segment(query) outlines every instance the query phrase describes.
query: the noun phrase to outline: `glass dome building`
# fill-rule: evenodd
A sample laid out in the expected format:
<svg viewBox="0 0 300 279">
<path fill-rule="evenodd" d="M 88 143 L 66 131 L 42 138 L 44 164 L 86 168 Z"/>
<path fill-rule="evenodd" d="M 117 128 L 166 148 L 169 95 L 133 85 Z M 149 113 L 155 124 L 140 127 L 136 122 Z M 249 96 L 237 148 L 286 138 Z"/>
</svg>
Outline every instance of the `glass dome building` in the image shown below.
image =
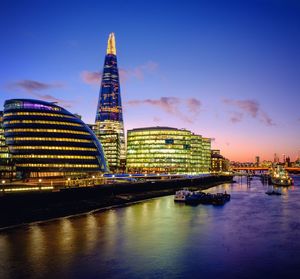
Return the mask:
<svg viewBox="0 0 300 279">
<path fill-rule="evenodd" d="M 71 175 L 77 175 L 94 172 L 103 172 L 107 171 L 107 167 L 105 157 L 100 142 L 89 127 L 80 119 L 63 108 L 53 103 L 38 100 L 26 99 L 13 99 L 5 101 L 4 108 L 3 123 L 5 139 L 7 144 L 18 175 L 23 178 L 36 177 L 47 177 Z"/>
</svg>

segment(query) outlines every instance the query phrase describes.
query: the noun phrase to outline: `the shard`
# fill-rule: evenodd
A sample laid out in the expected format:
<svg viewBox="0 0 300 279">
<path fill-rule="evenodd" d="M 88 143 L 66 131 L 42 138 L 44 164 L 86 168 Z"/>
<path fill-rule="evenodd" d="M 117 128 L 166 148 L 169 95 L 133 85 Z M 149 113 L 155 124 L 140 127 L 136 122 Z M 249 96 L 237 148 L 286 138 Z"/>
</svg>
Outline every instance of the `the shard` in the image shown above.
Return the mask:
<svg viewBox="0 0 300 279">
<path fill-rule="evenodd" d="M 117 63 L 116 46 L 114 33 L 110 33 L 108 40 L 106 56 L 105 57 L 101 86 L 98 104 L 97 108 L 96 119 L 94 130 L 102 144 L 110 171 L 115 172 L 124 170 L 125 165 L 125 143 L 123 119 L 120 86 L 119 75 Z"/>
</svg>

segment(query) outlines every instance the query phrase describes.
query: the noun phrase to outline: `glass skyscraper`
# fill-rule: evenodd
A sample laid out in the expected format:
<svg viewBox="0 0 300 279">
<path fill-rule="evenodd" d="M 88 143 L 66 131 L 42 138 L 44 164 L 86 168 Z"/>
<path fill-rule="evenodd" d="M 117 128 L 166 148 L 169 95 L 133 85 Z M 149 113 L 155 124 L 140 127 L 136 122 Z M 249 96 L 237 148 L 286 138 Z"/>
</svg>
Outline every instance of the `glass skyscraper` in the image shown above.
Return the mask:
<svg viewBox="0 0 300 279">
<path fill-rule="evenodd" d="M 125 162 L 126 155 L 125 152 L 125 143 L 123 119 L 120 88 L 119 76 L 117 64 L 116 47 L 114 33 L 110 33 L 108 40 L 107 50 L 105 58 L 99 99 L 97 109 L 94 131 L 100 141 L 101 141 L 110 171 L 119 171 Z"/>
</svg>

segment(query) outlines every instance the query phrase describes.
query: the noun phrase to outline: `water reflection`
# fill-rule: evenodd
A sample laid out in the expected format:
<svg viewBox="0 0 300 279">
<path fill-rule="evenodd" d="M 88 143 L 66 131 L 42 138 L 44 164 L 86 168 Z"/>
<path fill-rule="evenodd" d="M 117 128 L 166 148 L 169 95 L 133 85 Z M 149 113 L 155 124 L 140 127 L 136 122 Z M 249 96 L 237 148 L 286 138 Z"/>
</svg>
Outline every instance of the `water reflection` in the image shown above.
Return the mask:
<svg viewBox="0 0 300 279">
<path fill-rule="evenodd" d="M 300 211 L 300 178 L 295 178 L 296 187 L 282 188 L 282 196 L 269 196 L 265 194 L 268 186 L 262 184 L 259 179 L 253 179 L 249 185 L 245 179 L 234 184 L 226 184 L 206 190 L 209 192 L 226 192 L 232 195 L 231 201 L 224 206 L 218 207 L 207 205 L 192 207 L 174 203 L 172 196 L 155 199 L 130 206 L 78 217 L 29 226 L 0 233 L 0 278 L 144 278 L 155 278 L 162 277 L 169 278 L 198 277 L 199 273 L 203 278 L 265 278 L 267 273 L 269 278 L 298 278 L 293 275 L 300 271 L 300 244 L 298 240 L 300 236 L 300 221 L 298 215 Z"/>
</svg>

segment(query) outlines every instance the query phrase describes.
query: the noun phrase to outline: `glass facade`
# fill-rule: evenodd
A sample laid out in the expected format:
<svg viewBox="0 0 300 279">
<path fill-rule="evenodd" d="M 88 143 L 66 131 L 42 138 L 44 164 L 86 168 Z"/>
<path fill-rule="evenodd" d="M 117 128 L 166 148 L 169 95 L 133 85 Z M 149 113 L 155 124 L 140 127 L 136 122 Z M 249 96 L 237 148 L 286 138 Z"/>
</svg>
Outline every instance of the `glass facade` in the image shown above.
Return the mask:
<svg viewBox="0 0 300 279">
<path fill-rule="evenodd" d="M 114 34 L 111 33 L 108 40 L 107 53 L 105 57 L 100 93 L 96 115 L 96 120 L 94 128 L 94 132 L 102 144 L 109 167 L 112 172 L 120 169 L 122 160 L 125 160 L 125 143 L 123 119 L 120 88 L 119 76 L 117 62 L 116 50 Z"/>
<path fill-rule="evenodd" d="M 193 133 L 187 130 L 167 127 L 151 127 L 149 128 L 145 128 L 129 130 L 127 133 L 127 171 L 134 173 L 171 173 L 196 174 L 209 172 L 210 166 L 210 143 L 208 146 L 208 139 L 203 140 L 202 136 L 193 134 Z M 207 158 L 207 148 L 209 148 L 209 155 Z"/>
<path fill-rule="evenodd" d="M 89 172 L 107 171 L 106 163 L 101 145 L 95 135 L 90 128 L 77 117 L 61 107 L 51 103 L 37 100 L 18 99 L 5 101 L 3 122 L 5 141 L 10 153 L 18 175 L 23 178 L 49 176 L 61 176 L 73 174 L 81 174 Z"/>
<path fill-rule="evenodd" d="M 211 139 L 209 138 L 202 138 L 202 142 L 203 158 L 202 156 L 203 162 L 203 168 L 208 171 L 210 171 L 211 167 Z"/>
<path fill-rule="evenodd" d="M 11 156 L 10 156 L 8 147 L 6 144 L 4 135 L 3 118 L 3 111 L 0 111 L 0 177 L 1 179 L 6 178 L 12 178 L 13 174 L 13 166 L 11 162 Z"/>
</svg>

